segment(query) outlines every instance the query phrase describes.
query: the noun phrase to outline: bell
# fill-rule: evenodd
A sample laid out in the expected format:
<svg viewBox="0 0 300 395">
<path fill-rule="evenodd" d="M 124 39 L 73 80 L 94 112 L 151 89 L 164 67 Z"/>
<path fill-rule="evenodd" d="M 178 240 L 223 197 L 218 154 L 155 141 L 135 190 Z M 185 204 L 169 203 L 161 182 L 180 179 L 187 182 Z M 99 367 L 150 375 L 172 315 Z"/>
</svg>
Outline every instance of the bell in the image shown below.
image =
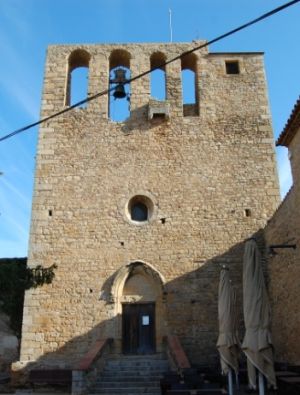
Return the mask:
<svg viewBox="0 0 300 395">
<path fill-rule="evenodd" d="M 126 71 L 123 69 L 120 68 L 115 70 L 114 69 L 115 77 L 116 82 L 124 82 L 126 79 Z"/>
<path fill-rule="evenodd" d="M 115 89 L 113 95 L 115 99 L 122 99 L 126 97 L 126 93 L 124 87 L 124 85 L 122 84 L 118 84 Z"/>
</svg>

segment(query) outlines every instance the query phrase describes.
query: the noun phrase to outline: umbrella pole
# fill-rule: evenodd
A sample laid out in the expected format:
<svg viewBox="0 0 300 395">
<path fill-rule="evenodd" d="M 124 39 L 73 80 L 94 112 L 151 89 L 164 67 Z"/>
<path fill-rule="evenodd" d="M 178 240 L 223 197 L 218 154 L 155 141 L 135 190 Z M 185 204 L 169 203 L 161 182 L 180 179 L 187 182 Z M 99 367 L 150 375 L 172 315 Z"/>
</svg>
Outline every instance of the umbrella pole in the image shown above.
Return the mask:
<svg viewBox="0 0 300 395">
<path fill-rule="evenodd" d="M 236 387 L 238 391 L 239 389 L 239 376 L 237 372 L 235 373 L 236 381 Z"/>
<path fill-rule="evenodd" d="M 233 369 L 229 368 L 228 377 L 228 391 L 229 395 L 233 395 L 233 383 L 232 370 Z"/>
<path fill-rule="evenodd" d="M 263 395 L 265 394 L 264 385 L 264 379 L 263 375 L 259 370 L 258 374 L 259 386 L 259 395 Z"/>
</svg>

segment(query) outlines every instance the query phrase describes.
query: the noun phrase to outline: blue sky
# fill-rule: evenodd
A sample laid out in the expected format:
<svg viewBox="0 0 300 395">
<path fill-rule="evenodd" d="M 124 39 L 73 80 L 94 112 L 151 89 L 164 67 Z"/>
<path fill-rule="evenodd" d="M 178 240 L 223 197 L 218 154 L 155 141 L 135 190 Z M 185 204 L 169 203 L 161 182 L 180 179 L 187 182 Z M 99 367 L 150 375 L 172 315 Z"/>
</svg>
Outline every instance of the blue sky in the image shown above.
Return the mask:
<svg viewBox="0 0 300 395">
<path fill-rule="evenodd" d="M 166 42 L 170 41 L 169 22 L 169 8 L 172 8 L 173 42 L 187 42 L 197 39 L 212 39 L 284 3 L 276 0 L 25 0 L 0 0 L 0 45 L 1 51 L 0 74 L 0 137 L 20 127 L 37 120 L 39 116 L 41 93 L 46 49 L 49 44 L 78 43 Z M 300 35 L 300 3 L 248 29 L 211 46 L 210 51 L 232 52 L 237 51 L 265 51 L 265 62 L 275 139 L 282 130 L 299 95 L 300 65 L 299 39 Z M 0 177 L 0 257 L 26 256 L 27 254 L 37 135 L 37 127 L 15 137 L 0 143 L 0 171 L 4 173 Z M 282 197 L 292 184 L 286 150 L 282 148 L 276 149 Z"/>
</svg>

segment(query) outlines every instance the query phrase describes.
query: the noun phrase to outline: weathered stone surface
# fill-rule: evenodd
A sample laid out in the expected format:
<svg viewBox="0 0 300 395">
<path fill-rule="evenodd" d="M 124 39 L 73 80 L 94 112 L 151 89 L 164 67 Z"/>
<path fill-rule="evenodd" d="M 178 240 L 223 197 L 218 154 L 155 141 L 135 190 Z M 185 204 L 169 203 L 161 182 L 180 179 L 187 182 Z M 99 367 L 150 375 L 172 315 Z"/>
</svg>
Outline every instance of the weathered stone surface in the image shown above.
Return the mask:
<svg viewBox="0 0 300 395">
<path fill-rule="evenodd" d="M 300 300 L 300 284 L 298 280 L 300 276 L 300 247 L 299 243 L 300 227 L 300 149 L 299 106 L 296 114 L 294 114 L 294 121 L 297 115 L 298 129 L 292 129 L 293 123 L 288 124 L 287 132 L 293 132 L 293 139 L 289 140 L 288 147 L 291 160 L 291 165 L 293 177 L 293 186 L 268 224 L 265 230 L 266 240 L 268 245 L 296 244 L 296 249 L 279 249 L 275 250 L 278 255 L 269 256 L 268 268 L 270 280 L 270 291 L 272 304 L 273 322 L 272 328 L 276 359 L 291 364 L 300 364 L 300 345 L 299 341 L 300 331 L 300 316 L 299 312 Z"/>
<path fill-rule="evenodd" d="M 149 75 L 131 83 L 131 118 L 125 122 L 115 123 L 108 118 L 108 97 L 104 95 L 88 103 L 87 108 L 74 110 L 49 121 L 40 128 L 30 240 L 29 266 L 58 264 L 53 284 L 26 292 L 20 361 L 24 364 L 34 362 L 41 365 L 72 366 L 89 349 L 92 342 L 99 338 L 114 337 L 115 352 L 121 352 L 122 328 L 122 302 L 152 301 L 156 303 L 156 341 L 158 350 L 162 348 L 162 337 L 167 334 L 178 335 L 192 363 L 213 363 L 218 358 L 215 346 L 217 335 L 217 298 L 220 264 L 229 264 L 241 307 L 241 280 L 243 241 L 264 226 L 278 205 L 279 197 L 262 55 L 258 53 L 248 54 L 213 54 L 204 49 L 196 53 L 198 102 L 192 116 L 183 116 L 180 59 L 166 66 L 167 80 L 167 99 L 170 105 L 169 121 L 148 120 L 146 111 L 149 101 Z M 133 76 L 148 69 L 151 54 L 159 50 L 169 59 L 190 48 L 190 44 L 130 44 L 120 45 L 50 46 L 48 50 L 42 107 L 42 117 L 65 108 L 68 58 L 75 49 L 82 48 L 90 54 L 89 95 L 107 89 L 109 56 L 114 49 L 122 49 L 130 52 L 130 67 Z M 153 202 L 152 216 L 146 223 L 139 226 L 128 218 L 128 201 L 135 195 L 147 197 Z M 241 73 L 237 75 L 226 75 L 224 61 L 228 60 L 239 60 Z M 144 283 L 127 279 L 130 274 L 144 277 Z M 144 264 L 129 267 L 128 271 L 121 271 L 125 266 L 138 261 Z"/>
</svg>

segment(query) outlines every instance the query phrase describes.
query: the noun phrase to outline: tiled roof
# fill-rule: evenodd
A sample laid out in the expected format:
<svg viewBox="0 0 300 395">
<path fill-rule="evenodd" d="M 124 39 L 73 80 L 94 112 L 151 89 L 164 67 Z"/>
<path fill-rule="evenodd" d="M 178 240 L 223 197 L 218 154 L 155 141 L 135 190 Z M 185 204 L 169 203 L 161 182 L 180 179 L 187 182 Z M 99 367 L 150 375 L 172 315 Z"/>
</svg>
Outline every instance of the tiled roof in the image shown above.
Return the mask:
<svg viewBox="0 0 300 395">
<path fill-rule="evenodd" d="M 296 103 L 286 124 L 283 130 L 279 136 L 276 142 L 276 146 L 284 146 L 288 147 L 291 141 L 295 135 L 297 131 L 297 130 L 300 126 L 300 95 Z"/>
</svg>

